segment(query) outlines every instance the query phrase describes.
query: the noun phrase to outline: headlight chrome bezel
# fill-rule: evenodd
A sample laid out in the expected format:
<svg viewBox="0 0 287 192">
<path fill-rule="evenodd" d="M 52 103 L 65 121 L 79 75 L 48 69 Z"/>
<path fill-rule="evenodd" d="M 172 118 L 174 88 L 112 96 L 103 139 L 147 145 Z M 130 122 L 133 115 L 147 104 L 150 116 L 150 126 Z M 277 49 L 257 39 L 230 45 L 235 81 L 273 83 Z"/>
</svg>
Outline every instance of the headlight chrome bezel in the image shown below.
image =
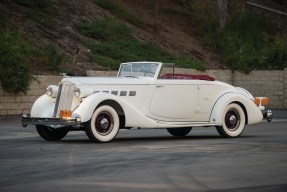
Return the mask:
<svg viewBox="0 0 287 192">
<path fill-rule="evenodd" d="M 46 90 L 46 95 L 50 97 L 55 98 L 57 97 L 59 87 L 56 85 L 51 85 L 47 87 Z"/>
<path fill-rule="evenodd" d="M 80 97 L 81 96 L 81 92 L 80 88 L 76 87 L 74 90 L 74 94 L 76 97 Z"/>
<path fill-rule="evenodd" d="M 92 87 L 82 86 L 77 86 L 76 88 L 75 86 L 74 92 L 74 96 L 81 98 L 84 98 L 94 93 L 92 92 L 94 91 Z"/>
</svg>

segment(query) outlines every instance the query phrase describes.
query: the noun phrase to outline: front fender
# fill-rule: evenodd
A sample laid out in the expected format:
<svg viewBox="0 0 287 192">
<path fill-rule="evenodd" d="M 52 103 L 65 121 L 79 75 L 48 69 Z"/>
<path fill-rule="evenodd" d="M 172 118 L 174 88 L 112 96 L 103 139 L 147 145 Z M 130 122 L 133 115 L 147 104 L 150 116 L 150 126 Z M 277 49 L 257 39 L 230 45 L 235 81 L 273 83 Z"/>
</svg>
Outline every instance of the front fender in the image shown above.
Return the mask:
<svg viewBox="0 0 287 192">
<path fill-rule="evenodd" d="M 53 99 L 45 94 L 41 96 L 34 102 L 34 103 L 31 110 L 31 117 L 47 117 L 53 117 L 55 105 L 55 103 Z"/>
<path fill-rule="evenodd" d="M 90 120 L 94 111 L 101 102 L 104 101 L 104 98 L 108 98 L 107 99 L 111 97 L 111 95 L 106 93 L 96 93 L 94 94 L 93 94 L 84 99 L 80 104 L 73 112 L 73 114 L 77 114 L 80 115 L 81 119 L 81 122 L 86 122 Z"/>
<path fill-rule="evenodd" d="M 224 117 L 224 111 L 227 106 L 228 105 L 235 102 L 240 103 L 245 109 L 248 121 L 247 124 L 254 124 L 259 122 L 262 121 L 263 117 L 262 113 L 258 107 L 257 107 L 253 101 L 246 97 L 240 94 L 231 92 L 228 92 L 221 96 L 216 102 L 212 110 L 212 112 L 210 118 L 210 123 L 212 124 L 216 124 L 220 126 L 222 125 Z"/>
<path fill-rule="evenodd" d="M 73 113 L 76 114 L 80 115 L 82 123 L 86 122 L 90 120 L 95 110 L 101 102 L 108 100 L 112 100 L 118 103 L 122 108 L 124 112 L 125 116 L 126 123 L 125 124 L 126 127 L 139 127 L 152 128 L 156 128 L 157 126 L 157 122 L 147 117 L 137 109 L 129 103 L 126 101 L 117 96 L 107 93 L 102 92 L 100 93 L 96 93 L 91 95 L 84 100 L 83 101 L 80 105 Z"/>
</svg>

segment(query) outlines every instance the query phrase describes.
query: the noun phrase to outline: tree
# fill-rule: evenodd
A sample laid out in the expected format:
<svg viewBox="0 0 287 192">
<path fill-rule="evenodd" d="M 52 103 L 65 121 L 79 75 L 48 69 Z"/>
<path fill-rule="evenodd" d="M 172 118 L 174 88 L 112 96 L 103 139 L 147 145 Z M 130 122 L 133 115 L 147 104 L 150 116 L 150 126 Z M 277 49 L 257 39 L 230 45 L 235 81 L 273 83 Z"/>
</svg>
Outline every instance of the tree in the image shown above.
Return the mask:
<svg viewBox="0 0 287 192">
<path fill-rule="evenodd" d="M 227 0 L 218 0 L 218 8 L 219 18 L 219 22 L 220 28 L 224 28 L 226 23 L 227 11 Z"/>
<path fill-rule="evenodd" d="M 245 11 L 246 5 L 246 0 L 241 0 L 241 10 L 244 14 Z"/>
</svg>

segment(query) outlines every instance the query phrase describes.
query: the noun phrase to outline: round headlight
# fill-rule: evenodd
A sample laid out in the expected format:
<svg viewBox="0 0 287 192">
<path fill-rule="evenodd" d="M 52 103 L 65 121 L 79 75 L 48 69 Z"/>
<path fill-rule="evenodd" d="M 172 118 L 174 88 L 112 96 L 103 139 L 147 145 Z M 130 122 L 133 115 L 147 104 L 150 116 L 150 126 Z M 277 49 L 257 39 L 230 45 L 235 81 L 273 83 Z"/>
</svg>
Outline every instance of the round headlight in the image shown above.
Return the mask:
<svg viewBox="0 0 287 192">
<path fill-rule="evenodd" d="M 47 87 L 46 91 L 46 95 L 48 95 L 50 97 L 55 98 L 57 96 L 58 90 L 58 86 L 54 85 L 51 85 Z"/>
<path fill-rule="evenodd" d="M 81 95 L 81 92 L 79 88 L 75 88 L 74 90 L 74 94 L 77 98 L 78 97 Z"/>
<path fill-rule="evenodd" d="M 84 98 L 92 94 L 93 94 L 93 88 L 88 86 L 79 86 L 75 88 L 74 91 L 74 95 L 77 97 Z"/>
<path fill-rule="evenodd" d="M 53 92 L 53 91 L 52 87 L 48 87 L 46 90 L 46 94 L 49 96 L 52 96 Z"/>
</svg>

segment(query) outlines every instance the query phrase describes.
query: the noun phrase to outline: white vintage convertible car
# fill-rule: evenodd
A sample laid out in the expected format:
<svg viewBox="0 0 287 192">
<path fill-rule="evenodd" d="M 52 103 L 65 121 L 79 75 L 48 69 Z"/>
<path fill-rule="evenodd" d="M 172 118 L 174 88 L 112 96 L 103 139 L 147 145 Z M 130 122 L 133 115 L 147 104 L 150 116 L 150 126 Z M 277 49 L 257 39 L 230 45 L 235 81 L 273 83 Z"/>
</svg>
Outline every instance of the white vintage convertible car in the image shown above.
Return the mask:
<svg viewBox="0 0 287 192">
<path fill-rule="evenodd" d="M 173 65 L 164 64 L 160 62 L 130 62 L 121 64 L 117 77 L 110 78 L 98 77 L 73 77 L 63 78 L 59 85 L 51 85 L 47 88 L 47 92 L 36 100 L 32 107 L 30 115 L 26 114 L 22 115 L 22 123 L 24 127 L 30 124 L 36 125 L 36 129 L 39 135 L 44 139 L 50 141 L 60 140 L 66 136 L 69 131 L 80 130 L 84 130 L 91 141 L 100 142 L 108 142 L 114 139 L 120 129 L 141 128 L 150 128 L 154 129 L 165 128 L 172 136 L 186 136 L 194 126 L 208 127 L 214 126 L 222 137 L 238 137 L 243 131 L 246 124 L 254 124 L 262 121 L 264 115 L 270 122 L 272 118 L 272 111 L 266 110 L 263 104 L 267 104 L 268 99 L 263 97 L 254 98 L 247 90 L 218 81 L 216 81 L 211 77 L 203 75 L 193 75 L 175 74 Z"/>
</svg>

